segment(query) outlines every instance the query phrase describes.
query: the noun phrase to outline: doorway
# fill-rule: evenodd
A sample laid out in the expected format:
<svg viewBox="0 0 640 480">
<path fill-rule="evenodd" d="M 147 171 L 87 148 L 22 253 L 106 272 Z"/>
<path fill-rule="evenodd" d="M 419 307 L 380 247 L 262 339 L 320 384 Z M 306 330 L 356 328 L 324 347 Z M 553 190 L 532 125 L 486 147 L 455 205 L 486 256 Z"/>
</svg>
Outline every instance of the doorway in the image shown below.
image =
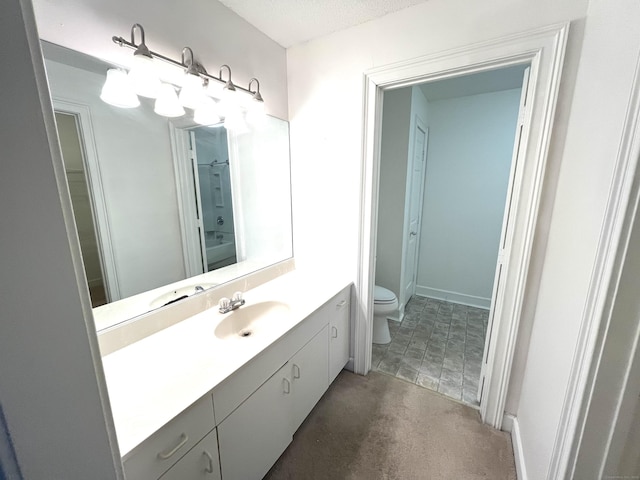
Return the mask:
<svg viewBox="0 0 640 480">
<path fill-rule="evenodd" d="M 398 316 L 389 321 L 392 342 L 382 345 L 373 344 L 372 368 L 472 405 L 477 405 L 484 347 L 488 329 L 502 234 L 513 162 L 518 150 L 514 147 L 520 111 L 524 109 L 522 87 L 529 70 L 528 65 L 519 65 L 396 89 L 384 93 L 379 181 L 375 283 L 396 293 L 399 301 Z"/>
<path fill-rule="evenodd" d="M 83 145 L 78 123 L 77 115 L 56 111 L 55 117 L 68 186 L 72 203 L 73 212 L 82 254 L 82 259 L 90 296 L 92 307 L 96 308 L 109 302 L 100 252 L 91 192 L 87 178 L 87 169 Z"/>
<path fill-rule="evenodd" d="M 487 335 L 488 343 L 483 360 L 484 379 L 480 402 L 480 413 L 483 421 L 497 428 L 501 428 L 519 326 L 526 302 L 536 301 L 526 287 L 532 256 L 534 235 L 539 213 L 544 175 L 568 32 L 568 23 L 540 29 L 378 68 L 364 73 L 363 160 L 361 167 L 360 247 L 356 286 L 359 303 L 354 324 L 354 372 L 365 374 L 371 369 L 373 302 L 378 201 L 377 195 L 383 95 L 385 91 L 421 83 L 518 65 L 531 64 L 531 76 L 525 92 L 531 103 L 524 113 L 519 138 L 519 148 L 523 154 L 514 171 L 513 191 L 508 194 L 510 216 L 504 236 L 505 241 L 499 253 L 501 260 L 500 276 L 494 287 L 493 324 Z"/>
<path fill-rule="evenodd" d="M 233 197 L 233 166 L 230 160 L 229 135 L 222 123 L 210 126 L 201 126 L 181 128 L 170 127 L 174 156 L 174 170 L 176 177 L 184 262 L 187 278 L 227 267 L 238 263 L 238 232 L 236 214 Z"/>
</svg>

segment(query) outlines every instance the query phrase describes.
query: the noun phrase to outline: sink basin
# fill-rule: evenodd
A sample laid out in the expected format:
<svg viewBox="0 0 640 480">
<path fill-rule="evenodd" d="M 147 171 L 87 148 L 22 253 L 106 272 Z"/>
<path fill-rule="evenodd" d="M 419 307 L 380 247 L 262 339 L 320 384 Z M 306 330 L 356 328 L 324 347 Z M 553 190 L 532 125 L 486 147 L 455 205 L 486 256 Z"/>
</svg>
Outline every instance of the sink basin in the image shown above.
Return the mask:
<svg viewBox="0 0 640 480">
<path fill-rule="evenodd" d="M 180 299 L 181 297 L 190 296 L 200 291 L 196 289 L 196 286 L 201 287 L 205 290 L 218 285 L 214 283 L 200 283 L 186 286 L 173 290 L 161 295 L 150 302 L 150 308 L 154 309 L 165 305 L 170 302 Z"/>
<path fill-rule="evenodd" d="M 274 301 L 268 301 L 240 307 L 232 312 L 225 315 L 223 319 L 216 328 L 214 333 L 219 339 L 240 338 L 249 338 L 255 334 L 259 334 L 260 330 L 266 329 L 274 323 L 278 322 L 287 316 L 290 307 L 285 303 Z"/>
</svg>

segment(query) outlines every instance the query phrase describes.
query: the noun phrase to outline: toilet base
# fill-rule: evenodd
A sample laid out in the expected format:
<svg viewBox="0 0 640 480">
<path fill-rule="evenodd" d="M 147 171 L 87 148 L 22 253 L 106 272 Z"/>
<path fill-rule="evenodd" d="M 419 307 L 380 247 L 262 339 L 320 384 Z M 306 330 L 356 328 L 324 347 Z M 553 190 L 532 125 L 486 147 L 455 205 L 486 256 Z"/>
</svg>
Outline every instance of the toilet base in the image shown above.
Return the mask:
<svg viewBox="0 0 640 480">
<path fill-rule="evenodd" d="M 391 338 L 389 330 L 388 321 L 386 315 L 379 316 L 374 316 L 373 329 L 373 344 L 387 344 L 391 342 Z"/>
</svg>

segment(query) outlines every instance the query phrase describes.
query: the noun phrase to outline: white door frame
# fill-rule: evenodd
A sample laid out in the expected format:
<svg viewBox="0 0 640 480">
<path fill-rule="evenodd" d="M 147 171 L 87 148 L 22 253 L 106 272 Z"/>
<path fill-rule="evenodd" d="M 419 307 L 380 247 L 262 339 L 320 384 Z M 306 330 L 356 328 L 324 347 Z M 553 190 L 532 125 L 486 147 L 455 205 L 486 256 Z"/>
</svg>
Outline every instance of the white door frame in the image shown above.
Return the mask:
<svg viewBox="0 0 640 480">
<path fill-rule="evenodd" d="M 77 120 L 83 157 L 85 165 L 85 176 L 89 190 L 89 194 L 96 232 L 98 249 L 104 281 L 105 294 L 108 302 L 113 302 L 121 299 L 114 249 L 112 239 L 106 199 L 104 192 L 100 166 L 93 129 L 90 108 L 86 105 L 77 103 L 59 98 L 52 98 L 54 112 L 66 113 L 74 116 Z"/>
<path fill-rule="evenodd" d="M 488 365 L 484 391 L 480 406 L 483 421 L 497 428 L 501 427 L 516 339 L 521 317 L 534 235 L 536 224 L 569 25 L 565 23 L 499 39 L 370 70 L 364 74 L 363 158 L 361 166 L 361 191 L 358 277 L 356 287 L 359 300 L 354 328 L 354 372 L 367 374 L 371 366 L 373 293 L 375 266 L 380 149 L 383 90 L 405 87 L 420 83 L 521 64 L 531 64 L 530 91 L 534 102 L 525 119 L 526 145 L 524 160 L 514 181 L 512 239 L 509 251 L 505 253 L 505 293 L 496 312 L 495 324 L 491 336 L 492 348 L 487 361 Z"/>
</svg>

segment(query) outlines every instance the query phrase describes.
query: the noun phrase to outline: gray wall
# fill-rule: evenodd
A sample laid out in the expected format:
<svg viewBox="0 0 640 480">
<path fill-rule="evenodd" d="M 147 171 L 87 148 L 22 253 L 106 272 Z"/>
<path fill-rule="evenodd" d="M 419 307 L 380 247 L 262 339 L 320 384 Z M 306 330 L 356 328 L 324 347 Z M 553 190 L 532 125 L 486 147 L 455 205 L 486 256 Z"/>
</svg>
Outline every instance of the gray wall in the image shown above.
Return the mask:
<svg viewBox="0 0 640 480">
<path fill-rule="evenodd" d="M 507 190 L 520 98 L 520 89 L 466 96 L 430 102 L 429 141 L 417 286 L 417 294 L 488 308 L 490 304 Z"/>
</svg>

